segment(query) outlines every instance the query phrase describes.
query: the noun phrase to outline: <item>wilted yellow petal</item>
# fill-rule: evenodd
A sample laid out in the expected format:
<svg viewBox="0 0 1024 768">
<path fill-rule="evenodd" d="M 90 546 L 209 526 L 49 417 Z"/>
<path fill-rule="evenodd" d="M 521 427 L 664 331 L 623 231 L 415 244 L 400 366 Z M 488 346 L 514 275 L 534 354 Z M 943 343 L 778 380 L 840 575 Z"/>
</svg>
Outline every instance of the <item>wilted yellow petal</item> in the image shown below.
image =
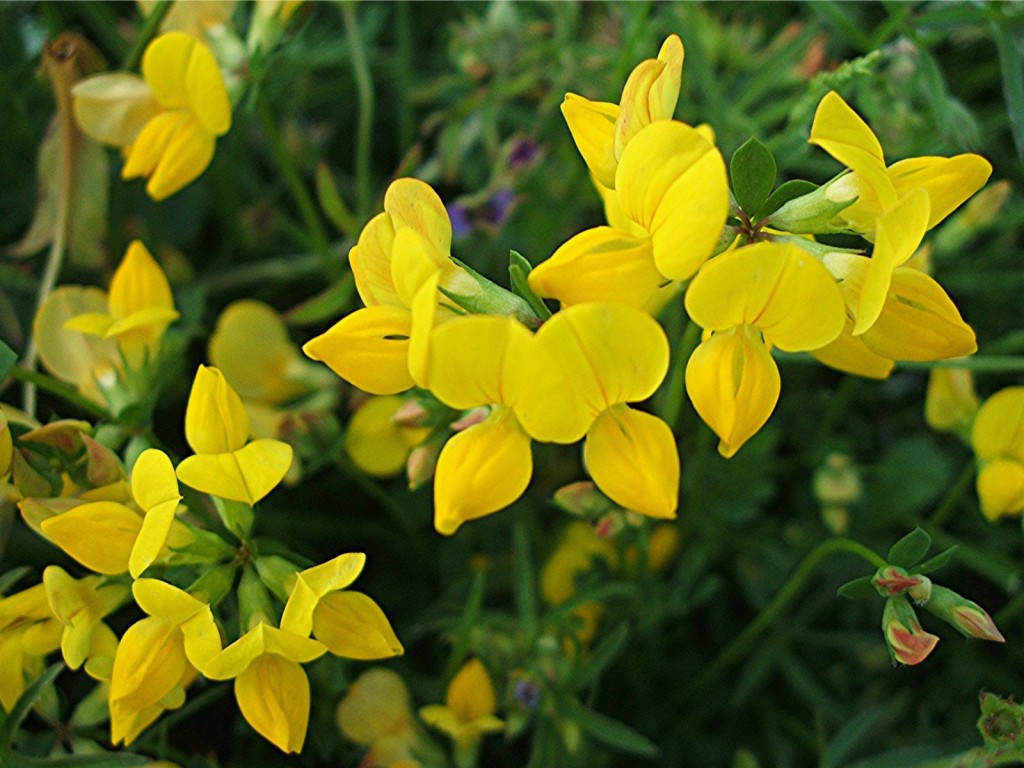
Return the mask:
<svg viewBox="0 0 1024 768">
<path fill-rule="evenodd" d="M 373 394 L 394 394 L 410 388 L 414 382 L 410 375 L 408 358 L 409 338 L 412 328 L 412 315 L 406 308 L 394 306 L 375 306 L 358 310 L 348 315 L 323 334 L 309 341 L 303 346 L 303 350 L 310 358 L 324 362 L 338 375 L 358 388 Z"/>
<path fill-rule="evenodd" d="M 351 591 L 339 591 L 327 595 L 320 600 L 313 617 L 313 636 L 327 646 L 330 652 L 339 657 L 362 660 L 371 660 L 389 658 L 403 653 L 403 648 L 381 608 L 369 597 L 362 593 Z"/>
<path fill-rule="evenodd" d="M 975 417 L 971 436 L 972 446 L 979 459 L 986 461 L 996 459 L 1002 456 L 1013 458 L 1024 464 L 1024 387 L 1016 386 L 1003 388 L 985 400 Z"/>
<path fill-rule="evenodd" d="M 667 280 L 655 267 L 651 239 L 646 236 L 637 237 L 625 231 L 608 227 L 596 227 L 577 234 L 558 248 L 553 255 L 531 271 L 529 277 L 530 287 L 540 296 L 557 299 L 564 307 L 590 301 L 617 301 L 641 308 Z"/>
<path fill-rule="evenodd" d="M 402 429 L 391 420 L 403 401 L 399 397 L 387 396 L 370 398 L 359 406 L 348 423 L 344 441 L 346 452 L 358 468 L 369 474 L 382 477 L 394 476 L 404 468 L 410 449 Z"/>
<path fill-rule="evenodd" d="M 384 209 L 391 216 L 396 235 L 400 229 L 408 227 L 423 237 L 428 246 L 427 251 L 438 267 L 443 267 L 449 257 L 452 233 L 451 224 L 445 207 L 435 191 L 427 184 L 417 179 L 409 178 L 401 178 L 391 183 L 385 194 Z"/>
<path fill-rule="evenodd" d="M 142 526 L 142 517 L 123 505 L 113 502 L 94 502 L 84 504 L 42 522 L 41 529 L 46 536 L 73 558 L 91 570 L 106 575 L 114 575 L 127 571 L 131 552 Z"/>
<path fill-rule="evenodd" d="M 982 511 L 989 520 L 994 522 L 1001 517 L 1017 515 L 1024 511 L 1024 464 L 1012 459 L 998 459 L 987 463 L 980 469 L 977 480 L 977 489 Z"/>
<path fill-rule="evenodd" d="M 961 154 L 951 158 L 933 157 L 923 157 L 911 158 L 895 163 L 888 168 L 888 173 L 901 197 L 914 189 L 923 188 L 929 196 L 930 212 L 927 228 L 931 230 L 983 186 L 991 175 L 992 167 L 986 159 L 976 154 Z"/>
<path fill-rule="evenodd" d="M 235 693 L 239 708 L 248 723 L 259 733 L 284 752 L 297 753 L 301 751 L 308 723 L 310 704 L 310 690 L 307 675 L 299 664 L 275 655 L 262 655 L 253 661 L 246 670 L 237 677 L 235 683 Z"/>
<path fill-rule="evenodd" d="M 584 450 L 585 463 L 589 473 L 603 493 L 623 507 L 651 517 L 670 519 L 675 517 L 678 504 L 680 467 L 678 450 L 671 430 L 665 422 L 651 415 L 618 404 L 599 415 L 588 432 Z"/>
<path fill-rule="evenodd" d="M 259 501 L 281 482 L 291 465 L 293 452 L 290 444 L 274 439 L 264 438 L 250 443 L 235 452 L 216 454 L 199 454 L 188 457 L 177 466 L 178 479 L 196 489 L 219 497 L 252 505 Z"/>
<path fill-rule="evenodd" d="M 843 297 L 832 276 L 813 256 L 794 245 L 764 242 L 746 246 L 719 255 L 705 265 L 689 286 L 685 300 L 687 311 L 693 320 L 705 329 L 717 331 L 743 325 L 754 325 L 763 332 L 767 342 L 787 351 L 803 351 L 823 346 L 836 338 L 842 329 L 845 316 Z"/>
<path fill-rule="evenodd" d="M 750 325 L 733 330 L 716 333 L 697 347 L 687 364 L 686 373 L 686 389 L 699 415 L 720 438 L 719 452 L 728 459 L 761 428 L 770 416 L 778 400 L 781 384 L 778 370 L 767 349 Z"/>
<path fill-rule="evenodd" d="M 657 60 L 645 60 L 633 69 L 626 82 L 620 100 L 620 108 L 615 127 L 614 146 L 615 156 L 620 158 L 628 142 L 646 126 L 656 121 L 671 120 L 678 99 L 684 55 L 683 45 L 677 35 L 671 35 L 664 41 Z"/>
<path fill-rule="evenodd" d="M 863 120 L 835 91 L 830 91 L 819 103 L 811 130 L 809 142 L 818 145 L 838 161 L 862 177 L 870 186 L 879 199 L 883 211 L 894 205 L 898 199 L 896 190 L 886 170 L 883 150 L 874 133 Z"/>
<path fill-rule="evenodd" d="M 349 260 L 357 290 L 365 306 L 385 305 L 404 306 L 396 291 L 392 279 L 391 258 L 395 233 L 391 215 L 382 212 L 370 220 L 359 235 L 358 243 L 349 251 Z"/>
<path fill-rule="evenodd" d="M 186 440 L 197 454 L 216 454 L 234 451 L 242 447 L 249 436 L 249 422 L 240 398 L 217 368 L 200 365 L 195 376 L 186 411 L 185 426 Z"/>
<path fill-rule="evenodd" d="M 615 188 L 617 159 L 614 152 L 615 128 L 620 106 L 611 103 L 591 101 L 574 93 L 567 93 L 560 108 L 575 143 L 590 171 L 599 182 L 609 188 Z"/>
<path fill-rule="evenodd" d="M 436 531 L 446 535 L 453 534 L 462 523 L 493 513 L 511 504 L 525 491 L 532 474 L 532 458 L 529 439 L 510 410 L 503 407 L 496 407 L 487 419 L 453 436 L 444 446 L 437 463 L 434 488 L 435 516 L 434 520 Z"/>
<path fill-rule="evenodd" d="M 446 696 L 446 704 L 463 723 L 469 723 L 485 716 L 494 714 L 496 703 L 493 683 L 483 663 L 477 658 L 473 658 L 461 667 L 450 683 Z"/>
<path fill-rule="evenodd" d="M 102 143 L 122 147 L 133 143 L 147 122 L 159 113 L 160 107 L 147 84 L 139 77 L 125 73 L 111 73 L 93 76 L 76 84 L 72 90 L 75 117 L 79 127 L 85 134 Z"/>
</svg>

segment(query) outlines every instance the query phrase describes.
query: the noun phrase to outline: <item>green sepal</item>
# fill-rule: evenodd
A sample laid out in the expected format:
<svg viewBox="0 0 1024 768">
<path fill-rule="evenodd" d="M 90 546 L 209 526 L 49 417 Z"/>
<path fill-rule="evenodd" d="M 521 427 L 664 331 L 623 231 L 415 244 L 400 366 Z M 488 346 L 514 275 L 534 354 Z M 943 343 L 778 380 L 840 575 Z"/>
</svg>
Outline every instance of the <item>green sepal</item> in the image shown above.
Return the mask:
<svg viewBox="0 0 1024 768">
<path fill-rule="evenodd" d="M 808 193 L 788 200 L 768 217 L 766 223 L 776 229 L 795 234 L 823 234 L 847 232 L 846 228 L 831 224 L 837 215 L 857 201 L 857 197 L 839 201 L 830 200 L 827 195 L 828 183 Z"/>
<path fill-rule="evenodd" d="M 277 597 L 282 601 L 287 601 L 290 592 L 289 588 L 295 574 L 301 570 L 300 566 L 278 555 L 259 556 L 254 562 L 257 571 L 264 585 Z"/>
<path fill-rule="evenodd" d="M 241 634 L 245 634 L 261 621 L 276 627 L 278 623 L 278 616 L 272 605 L 268 591 L 255 569 L 247 565 L 243 570 L 237 591 L 239 608 L 239 626 Z"/>
<path fill-rule="evenodd" d="M 851 600 L 860 600 L 868 598 L 878 594 L 875 587 L 872 582 L 874 576 L 865 576 L 847 582 L 839 587 L 837 591 L 838 595 Z"/>
<path fill-rule="evenodd" d="M 789 201 L 816 191 L 819 186 L 809 181 L 797 179 L 787 181 L 775 189 L 754 215 L 758 220 L 775 212 Z"/>
<path fill-rule="evenodd" d="M 919 561 L 927 552 L 931 544 L 931 538 L 922 528 L 918 527 L 899 540 L 890 549 L 886 560 L 891 564 L 903 568 L 910 568 Z"/>
<path fill-rule="evenodd" d="M 510 250 L 509 257 L 509 269 L 510 281 L 513 292 L 525 300 L 534 312 L 542 321 L 551 317 L 551 312 L 540 297 L 533 291 L 528 282 L 528 277 L 533 268 L 528 260 L 515 250 Z"/>
<path fill-rule="evenodd" d="M 254 523 L 254 511 L 253 507 L 243 502 L 225 499 L 214 496 L 213 501 L 219 516 L 225 527 L 233 534 L 243 541 L 249 537 Z"/>
<path fill-rule="evenodd" d="M 730 173 L 734 197 L 742 210 L 752 216 L 767 200 L 774 185 L 777 171 L 775 160 L 770 150 L 756 138 L 752 137 L 735 151 L 730 161 Z"/>
<path fill-rule="evenodd" d="M 439 286 L 440 292 L 459 307 L 471 313 L 511 316 L 531 328 L 539 327 L 542 320 L 534 311 L 528 302 L 520 296 L 498 285 L 459 260 L 452 257 L 452 261 L 462 269 L 472 280 L 475 286 L 470 292 L 456 292 L 453 286 Z M 468 282 L 460 281 L 460 287 Z"/>
<path fill-rule="evenodd" d="M 189 594 L 214 607 L 231 592 L 234 584 L 237 565 L 233 564 L 225 564 L 207 571 L 188 587 Z"/>
</svg>

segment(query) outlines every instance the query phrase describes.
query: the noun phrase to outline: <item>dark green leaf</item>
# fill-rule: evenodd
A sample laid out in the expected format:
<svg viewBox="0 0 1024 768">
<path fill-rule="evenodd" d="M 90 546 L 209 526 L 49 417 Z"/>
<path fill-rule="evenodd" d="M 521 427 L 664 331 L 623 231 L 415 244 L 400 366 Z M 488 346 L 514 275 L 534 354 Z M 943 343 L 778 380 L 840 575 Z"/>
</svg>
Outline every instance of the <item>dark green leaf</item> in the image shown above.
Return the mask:
<svg viewBox="0 0 1024 768">
<path fill-rule="evenodd" d="M 905 568 L 910 568 L 919 561 L 926 554 L 931 543 L 931 537 L 922 529 L 918 527 L 895 543 L 889 551 L 887 559 L 890 564 Z"/>
<path fill-rule="evenodd" d="M 0 382 L 4 381 L 18 360 L 18 354 L 0 339 Z"/>
<path fill-rule="evenodd" d="M 1024 54 L 1024 48 L 1015 36 L 1012 25 L 993 20 L 993 30 L 1002 71 L 1003 95 L 1010 118 L 1013 135 L 1019 156 L 1024 157 L 1024 70 L 1021 66 L 1021 59 Z"/>
<path fill-rule="evenodd" d="M 515 600 L 523 628 L 528 637 L 532 638 L 536 630 L 538 615 L 535 580 L 528 534 L 524 523 L 520 520 L 515 525 L 514 534 L 513 585 Z"/>
<path fill-rule="evenodd" d="M 790 201 L 816 190 L 819 186 L 809 181 L 797 179 L 785 182 L 773 191 L 756 213 L 756 218 L 760 219 L 774 212 Z"/>
<path fill-rule="evenodd" d="M 879 593 L 872 584 L 872 576 L 865 576 L 850 581 L 839 587 L 837 591 L 840 596 L 853 600 L 863 600 Z"/>
<path fill-rule="evenodd" d="M 914 574 L 927 574 L 943 567 L 950 562 L 958 546 L 954 545 L 935 556 L 922 563 L 914 568 Z"/>
<path fill-rule="evenodd" d="M 540 297 L 537 296 L 529 286 L 528 279 L 532 266 L 526 258 L 514 250 L 510 250 L 509 261 L 509 271 L 511 285 L 513 292 L 525 300 L 541 320 L 551 317 L 551 313 Z"/>
<path fill-rule="evenodd" d="M 746 212 L 752 215 L 765 203 L 774 185 L 776 176 L 776 163 L 771 151 L 756 138 L 752 137 L 735 151 L 730 162 L 730 172 L 734 195 L 739 206 Z"/>
<path fill-rule="evenodd" d="M 577 670 L 571 684 L 573 689 L 577 690 L 597 680 L 605 669 L 609 665 L 619 656 L 629 636 L 629 627 L 627 623 L 622 623 L 599 643 L 585 663 Z"/>
<path fill-rule="evenodd" d="M 658 747 L 645 736 L 624 724 L 594 711 L 587 709 L 573 699 L 561 710 L 564 716 L 574 721 L 594 740 L 628 753 L 641 756 L 652 757 L 658 754 Z"/>
<path fill-rule="evenodd" d="M 445 673 L 445 680 L 450 681 L 457 671 L 468 653 L 471 633 L 474 627 L 478 626 L 483 603 L 484 591 L 486 581 L 485 572 L 481 570 L 475 573 L 466 604 L 454 632 L 454 646 Z"/>
<path fill-rule="evenodd" d="M 12 708 L 0 731 L 0 746 L 5 753 L 9 753 L 14 733 L 28 714 L 45 689 L 59 674 L 64 668 L 64 664 L 59 662 L 49 667 L 30 685 L 25 689 Z"/>
<path fill-rule="evenodd" d="M 332 173 L 325 163 L 319 163 L 316 174 L 316 191 L 319 204 L 324 213 L 330 221 L 342 235 L 354 235 L 360 229 L 359 222 L 344 201 L 337 189 Z"/>
</svg>

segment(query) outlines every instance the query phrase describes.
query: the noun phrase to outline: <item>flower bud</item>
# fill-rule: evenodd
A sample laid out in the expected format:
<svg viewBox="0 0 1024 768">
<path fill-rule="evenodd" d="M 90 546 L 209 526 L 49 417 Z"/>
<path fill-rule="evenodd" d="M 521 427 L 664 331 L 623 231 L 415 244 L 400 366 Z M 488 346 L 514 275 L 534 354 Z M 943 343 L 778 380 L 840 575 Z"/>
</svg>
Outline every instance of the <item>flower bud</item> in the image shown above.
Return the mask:
<svg viewBox="0 0 1024 768">
<path fill-rule="evenodd" d="M 450 425 L 452 430 L 456 432 L 460 432 L 485 420 L 490 413 L 491 409 L 485 406 L 468 410 L 463 413 L 461 417 Z"/>
<path fill-rule="evenodd" d="M 423 426 L 429 413 L 418 400 L 407 400 L 396 410 L 391 418 L 392 422 L 399 427 L 416 428 Z"/>
<path fill-rule="evenodd" d="M 818 234 L 845 231 L 842 226 L 835 226 L 831 223 L 839 213 L 858 200 L 858 191 L 843 179 L 849 179 L 851 175 L 847 174 L 802 196 L 790 200 L 767 218 L 771 227 L 794 234 Z"/>
<path fill-rule="evenodd" d="M 937 585 L 932 588 L 931 597 L 924 606 L 931 613 L 950 624 L 964 636 L 1004 643 L 1006 641 L 987 612 L 973 602 L 946 588 Z"/>
<path fill-rule="evenodd" d="M 446 276 L 439 287 L 441 292 L 453 302 L 472 313 L 501 315 L 510 316 L 531 328 L 538 328 L 542 321 L 523 298 L 491 281 L 462 263 L 455 261 L 461 269 L 453 271 Z"/>
<path fill-rule="evenodd" d="M 613 502 L 598 490 L 592 481 L 580 481 L 564 486 L 557 490 L 553 496 L 553 500 L 556 505 L 568 513 L 581 517 L 597 517 L 616 508 Z"/>
<path fill-rule="evenodd" d="M 918 586 L 922 583 L 922 577 L 908 575 L 905 570 L 896 566 L 886 566 L 878 570 L 872 580 L 873 585 L 883 597 L 892 597 L 901 595 L 909 589 Z"/>
<path fill-rule="evenodd" d="M 887 600 L 884 608 L 882 626 L 885 639 L 891 656 L 894 662 L 909 665 L 916 665 L 925 659 L 931 652 L 939 641 L 938 637 L 924 631 L 917 619 L 913 609 L 904 596 L 900 595 Z"/>
<path fill-rule="evenodd" d="M 980 696 L 980 703 L 981 713 L 977 725 L 983 736 L 986 743 L 995 744 L 1017 744 L 1024 736 L 1024 707 L 1010 699 L 1004 699 L 997 695 L 984 691 Z"/>
<path fill-rule="evenodd" d="M 441 448 L 441 445 L 436 439 L 413 448 L 410 452 L 406 464 L 406 472 L 410 490 L 415 490 L 433 478 Z"/>
<path fill-rule="evenodd" d="M 919 575 L 911 578 L 917 578 L 920 580 L 918 584 L 911 586 L 907 589 L 906 593 L 915 604 L 924 606 L 928 602 L 931 596 L 933 587 L 932 581 L 927 576 Z"/>
</svg>

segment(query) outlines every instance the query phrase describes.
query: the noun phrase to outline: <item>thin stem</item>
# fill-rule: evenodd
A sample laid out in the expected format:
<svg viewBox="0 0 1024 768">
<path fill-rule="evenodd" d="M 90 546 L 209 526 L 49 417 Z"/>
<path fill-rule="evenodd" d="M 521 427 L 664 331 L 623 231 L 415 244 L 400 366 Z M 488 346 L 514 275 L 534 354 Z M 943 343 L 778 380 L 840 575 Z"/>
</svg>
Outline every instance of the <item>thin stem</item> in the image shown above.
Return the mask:
<svg viewBox="0 0 1024 768">
<path fill-rule="evenodd" d="M 933 527 L 940 527 L 956 508 L 963 495 L 970 486 L 975 473 L 975 466 L 972 460 L 965 466 L 955 484 L 951 487 L 934 512 L 929 520 L 929 525 Z"/>
<path fill-rule="evenodd" d="M 722 674 L 732 667 L 734 663 L 747 654 L 756 639 L 776 621 L 804 584 L 816 567 L 829 556 L 838 552 L 847 552 L 858 556 L 878 569 L 888 564 L 884 559 L 863 545 L 851 539 L 836 538 L 824 541 L 808 553 L 775 597 L 745 629 L 737 636 L 735 640 L 708 665 L 705 670 L 691 685 L 688 692 L 689 697 L 702 693 Z"/>
<path fill-rule="evenodd" d="M 354 4 L 344 3 L 342 9 L 344 23 L 351 53 L 352 65 L 357 88 L 359 109 L 357 129 L 357 140 L 355 164 L 356 172 L 357 213 L 361 221 L 366 221 L 371 213 L 372 199 L 371 172 L 372 131 L 374 107 L 374 92 L 370 72 L 355 16 Z"/>
<path fill-rule="evenodd" d="M 340 279 L 342 271 L 341 263 L 335 257 L 324 227 L 312 198 L 301 178 L 286 147 L 275 121 L 264 98 L 261 96 L 256 99 L 256 109 L 272 155 L 282 174 L 293 200 L 297 206 L 314 248 L 320 258 L 324 273 L 332 282 Z"/>
<path fill-rule="evenodd" d="M 17 366 L 10 370 L 9 374 L 12 379 L 21 381 L 43 390 L 47 391 L 69 402 L 97 419 L 112 421 L 113 417 L 106 409 L 82 395 L 72 387 L 39 372 Z"/>
<path fill-rule="evenodd" d="M 396 57 L 396 85 L 399 97 L 398 110 L 398 122 L 400 150 L 405 153 L 414 141 L 416 128 L 411 96 L 412 48 L 412 25 L 410 4 L 409 0 L 401 0 L 396 5 L 396 42 L 397 46 Z"/>
<path fill-rule="evenodd" d="M 690 319 L 679 343 L 669 374 L 666 392 L 659 415 L 674 431 L 677 427 L 681 412 L 685 388 L 685 372 L 686 364 L 694 350 L 699 343 L 702 328 Z"/>
<path fill-rule="evenodd" d="M 134 71 L 139 67 L 145 48 L 158 32 L 160 25 L 173 5 L 173 0 L 159 0 L 156 5 L 146 19 L 131 49 L 122 63 L 122 70 L 127 71 Z"/>
</svg>

